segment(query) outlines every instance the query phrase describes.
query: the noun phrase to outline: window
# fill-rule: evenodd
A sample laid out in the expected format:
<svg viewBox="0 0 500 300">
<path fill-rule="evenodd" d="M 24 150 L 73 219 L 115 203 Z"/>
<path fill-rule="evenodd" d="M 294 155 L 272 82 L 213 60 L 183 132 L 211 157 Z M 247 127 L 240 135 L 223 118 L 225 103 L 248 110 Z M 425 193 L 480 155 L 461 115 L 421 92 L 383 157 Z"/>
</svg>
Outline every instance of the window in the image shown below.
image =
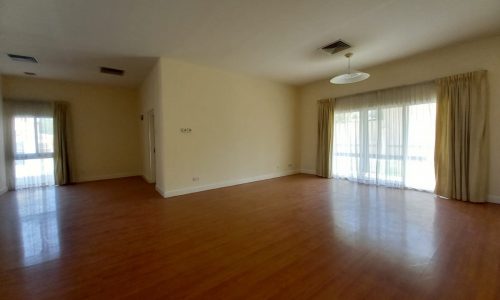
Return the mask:
<svg viewBox="0 0 500 300">
<path fill-rule="evenodd" d="M 50 185 L 54 185 L 53 137 L 53 118 L 49 117 L 21 116 L 14 116 L 14 145 L 15 175 L 15 188 L 17 189 Z"/>
<path fill-rule="evenodd" d="M 381 185 L 393 187 L 404 187 L 430 191 L 434 189 L 435 182 L 434 175 L 434 147 L 436 110 L 435 97 L 432 87 L 418 87 L 408 87 L 356 97 L 341 98 L 336 105 L 334 117 L 334 142 L 332 164 L 334 176 L 364 183 Z"/>
</svg>

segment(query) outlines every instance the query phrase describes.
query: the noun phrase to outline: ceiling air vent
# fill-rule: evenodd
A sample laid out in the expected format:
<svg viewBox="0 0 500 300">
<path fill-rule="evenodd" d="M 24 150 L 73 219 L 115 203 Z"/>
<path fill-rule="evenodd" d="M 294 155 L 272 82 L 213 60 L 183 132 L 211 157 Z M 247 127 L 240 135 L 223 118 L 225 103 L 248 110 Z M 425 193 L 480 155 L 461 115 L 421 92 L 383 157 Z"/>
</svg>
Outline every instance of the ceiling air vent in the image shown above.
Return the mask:
<svg viewBox="0 0 500 300">
<path fill-rule="evenodd" d="M 331 54 L 334 54 L 347 49 L 352 47 L 351 46 L 351 45 L 341 40 L 338 40 L 334 42 L 321 48 L 322 50 Z"/>
<path fill-rule="evenodd" d="M 32 72 L 24 72 L 25 75 L 32 76 L 36 76 L 36 73 Z"/>
<path fill-rule="evenodd" d="M 7 54 L 11 59 L 15 61 L 22 62 L 38 63 L 37 59 L 33 57 L 29 56 L 20 55 L 14 54 Z"/>
<path fill-rule="evenodd" d="M 123 76 L 125 71 L 123 70 L 113 68 L 105 67 L 100 67 L 100 72 L 102 73 L 114 75 L 121 76 Z"/>
</svg>

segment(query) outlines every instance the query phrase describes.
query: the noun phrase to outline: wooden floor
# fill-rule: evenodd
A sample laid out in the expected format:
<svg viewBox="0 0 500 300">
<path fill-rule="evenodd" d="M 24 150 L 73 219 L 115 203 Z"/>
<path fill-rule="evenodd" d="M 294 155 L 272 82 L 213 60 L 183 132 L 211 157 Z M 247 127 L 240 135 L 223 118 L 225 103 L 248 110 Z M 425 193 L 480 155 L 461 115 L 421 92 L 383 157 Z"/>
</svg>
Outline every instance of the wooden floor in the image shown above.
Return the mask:
<svg viewBox="0 0 500 300">
<path fill-rule="evenodd" d="M 322 179 L 306 175 L 296 175 L 167 199 L 161 198 L 150 185 L 137 178 L 103 181 L 58 188 L 51 188 L 7 193 L 0 197 L 0 299 L 70 299 L 91 298 L 114 299 L 310 299 L 500 299 L 500 204 L 472 204 L 435 198 L 429 193 L 370 187 L 342 181 Z"/>
</svg>

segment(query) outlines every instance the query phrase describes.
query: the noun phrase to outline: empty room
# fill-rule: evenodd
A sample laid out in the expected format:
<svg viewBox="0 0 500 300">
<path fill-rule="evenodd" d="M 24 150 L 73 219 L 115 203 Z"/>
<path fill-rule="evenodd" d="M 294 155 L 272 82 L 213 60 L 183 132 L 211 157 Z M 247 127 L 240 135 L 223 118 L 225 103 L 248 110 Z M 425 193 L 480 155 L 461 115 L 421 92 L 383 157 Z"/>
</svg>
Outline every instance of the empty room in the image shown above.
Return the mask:
<svg viewBox="0 0 500 300">
<path fill-rule="evenodd" d="M 0 299 L 500 299 L 500 133 L 496 121 L 500 119 L 500 6 L 499 0 L 311 0 L 242 1 L 234 0 L 137 1 L 129 0 L 0 0 Z"/>
</svg>

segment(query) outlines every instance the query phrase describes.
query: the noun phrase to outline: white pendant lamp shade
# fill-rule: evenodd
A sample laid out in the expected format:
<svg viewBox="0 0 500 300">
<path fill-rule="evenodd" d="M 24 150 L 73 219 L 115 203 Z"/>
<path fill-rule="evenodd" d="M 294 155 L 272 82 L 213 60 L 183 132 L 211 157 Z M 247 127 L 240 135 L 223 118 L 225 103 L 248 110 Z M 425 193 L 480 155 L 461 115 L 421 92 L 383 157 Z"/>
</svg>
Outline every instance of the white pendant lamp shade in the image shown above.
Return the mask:
<svg viewBox="0 0 500 300">
<path fill-rule="evenodd" d="M 371 76 L 367 73 L 361 72 L 359 71 L 351 70 L 350 65 L 350 58 L 352 55 L 352 53 L 348 53 L 344 56 L 349 59 L 348 60 L 348 68 L 347 73 L 345 73 L 334 77 L 329 81 L 333 84 L 346 84 L 358 82 L 362 81 L 370 77 Z"/>
<path fill-rule="evenodd" d="M 331 79 L 330 82 L 334 84 L 344 84 L 353 83 L 365 80 L 365 79 L 369 78 L 370 75 L 367 73 L 355 71 L 350 73 L 338 75 Z"/>
</svg>

